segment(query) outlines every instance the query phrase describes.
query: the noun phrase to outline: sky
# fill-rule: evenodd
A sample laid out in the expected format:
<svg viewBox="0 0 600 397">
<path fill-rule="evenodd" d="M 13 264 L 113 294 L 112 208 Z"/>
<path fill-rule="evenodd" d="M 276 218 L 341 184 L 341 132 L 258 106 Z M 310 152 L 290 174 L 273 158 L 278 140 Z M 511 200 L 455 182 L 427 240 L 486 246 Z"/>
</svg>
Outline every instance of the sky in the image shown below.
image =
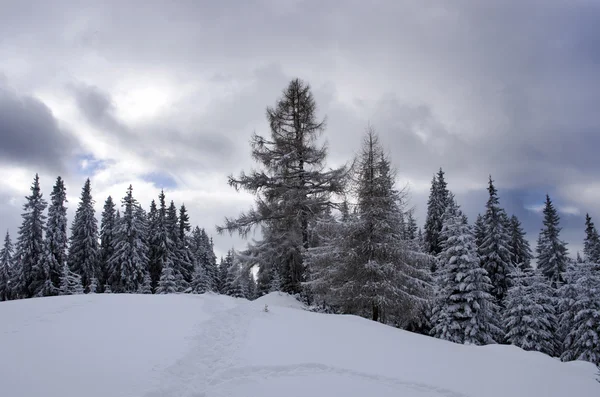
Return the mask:
<svg viewBox="0 0 600 397">
<path fill-rule="evenodd" d="M 357 152 L 367 124 L 375 127 L 397 170 L 399 187 L 407 185 L 419 224 L 423 225 L 431 177 L 442 166 L 451 190 L 471 220 L 484 209 L 488 176 L 493 176 L 503 207 L 520 218 L 533 243 L 541 227 L 541 205 L 548 193 L 560 211 L 563 233 L 572 255 L 582 247 L 585 212 L 600 222 L 600 54 L 600 2 L 579 0 L 425 1 L 379 0 L 370 1 L 288 0 L 159 1 L 3 0 L 0 16 L 0 228 L 16 236 L 24 201 L 36 172 L 40 175 L 43 192 L 47 198 L 58 174 L 66 180 L 71 221 L 85 179 L 90 177 L 98 216 L 108 194 L 118 201 L 132 183 L 135 196 L 146 209 L 162 188 L 178 206 L 185 202 L 192 220 L 214 237 L 216 254 L 246 245 L 240 237 L 218 236 L 214 226 L 252 206 L 253 197 L 227 186 L 227 176 L 254 167 L 248 142 L 253 132 L 268 136 L 265 109 L 274 105 L 289 81 L 297 77 L 311 84 L 320 116 L 328 119 L 323 139 L 329 146 L 328 164 L 333 167 L 347 163 Z"/>
</svg>

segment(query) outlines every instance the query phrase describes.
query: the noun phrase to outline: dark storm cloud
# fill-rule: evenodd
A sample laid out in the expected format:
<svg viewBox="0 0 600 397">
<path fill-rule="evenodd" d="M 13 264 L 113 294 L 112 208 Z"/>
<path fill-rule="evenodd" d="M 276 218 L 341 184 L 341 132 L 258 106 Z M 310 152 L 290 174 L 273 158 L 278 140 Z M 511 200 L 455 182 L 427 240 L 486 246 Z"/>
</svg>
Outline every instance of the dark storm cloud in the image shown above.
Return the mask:
<svg viewBox="0 0 600 397">
<path fill-rule="evenodd" d="M 77 141 L 68 133 L 61 129 L 49 108 L 42 101 L 30 96 L 20 96 L 6 86 L 0 85 L 0 163 L 7 165 L 14 164 L 31 167 L 35 169 L 49 169 L 59 172 L 64 171 L 68 159 L 78 148 Z"/>
<path fill-rule="evenodd" d="M 90 123 L 101 129 L 109 132 L 122 134 L 127 133 L 127 127 L 120 122 L 115 116 L 115 108 L 113 103 L 109 94 L 100 90 L 98 87 L 81 84 L 77 84 L 71 86 L 77 104 L 81 112 Z"/>
</svg>

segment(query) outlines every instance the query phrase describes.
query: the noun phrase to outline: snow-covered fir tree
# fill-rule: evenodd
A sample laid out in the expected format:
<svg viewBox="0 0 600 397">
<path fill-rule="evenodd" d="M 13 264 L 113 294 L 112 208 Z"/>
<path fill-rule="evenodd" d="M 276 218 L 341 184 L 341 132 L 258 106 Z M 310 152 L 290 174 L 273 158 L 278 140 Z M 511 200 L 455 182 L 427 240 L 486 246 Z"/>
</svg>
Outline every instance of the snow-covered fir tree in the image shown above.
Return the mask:
<svg viewBox="0 0 600 397">
<path fill-rule="evenodd" d="M 318 262 L 331 269 L 314 269 L 312 276 L 317 273 L 334 275 L 326 281 L 330 284 L 324 293 L 337 295 L 324 297 L 328 300 L 336 300 L 341 306 L 343 311 L 368 317 L 376 321 L 394 323 L 403 327 L 413 319 L 430 297 L 432 287 L 429 281 L 429 270 L 413 255 L 409 242 L 403 239 L 402 223 L 400 222 L 405 204 L 405 193 L 396 189 L 394 171 L 374 131 L 369 129 L 364 139 L 362 150 L 356 162 L 355 184 L 357 199 L 357 214 L 352 220 L 342 223 L 341 233 L 343 237 L 334 241 L 341 245 L 336 249 L 331 249 L 331 257 Z"/>
<path fill-rule="evenodd" d="M 100 288 L 100 291 L 104 291 L 104 287 L 110 280 L 110 259 L 114 253 L 115 245 L 115 238 L 117 227 L 116 206 L 111 196 L 108 196 L 105 202 L 101 216 L 100 240 L 99 253 L 99 269 L 98 280 Z"/>
<path fill-rule="evenodd" d="M 226 294 L 230 287 L 228 284 L 228 277 L 230 268 L 234 265 L 234 261 L 233 248 L 226 253 L 225 258 L 221 258 L 221 261 L 219 267 L 219 292 L 222 294 Z"/>
<path fill-rule="evenodd" d="M 70 295 L 83 294 L 84 290 L 80 276 L 70 270 L 66 262 L 65 262 L 62 267 L 60 283 L 59 290 L 59 295 Z"/>
<path fill-rule="evenodd" d="M 46 245 L 52 256 L 47 256 L 45 265 L 47 268 L 49 276 L 54 288 L 58 289 L 60 285 L 60 279 L 63 265 L 67 260 L 67 248 L 68 244 L 67 227 L 67 209 L 65 203 L 67 203 L 66 187 L 60 175 L 57 179 L 50 196 L 50 204 L 48 208 L 48 218 L 45 239 Z"/>
<path fill-rule="evenodd" d="M 151 279 L 149 271 L 145 271 L 143 281 L 139 288 L 138 293 L 143 294 L 152 294 L 153 292 Z"/>
<path fill-rule="evenodd" d="M 506 295 L 506 306 L 504 314 L 504 327 L 506 331 L 505 339 L 509 343 L 527 350 L 538 351 L 552 356 L 557 353 L 557 341 L 555 335 L 558 324 L 556 314 L 553 291 L 548 282 L 538 270 L 527 268 L 523 270 L 516 268 L 512 276 L 513 284 Z"/>
<path fill-rule="evenodd" d="M 243 173 L 238 177 L 229 177 L 229 184 L 235 188 L 246 190 L 256 196 L 256 206 L 248 212 L 242 214 L 236 219 L 225 218 L 225 224 L 217 229 L 221 232 L 237 232 L 245 237 L 255 227 L 259 225 L 272 231 L 268 234 L 263 233 L 263 238 L 273 238 L 269 246 L 278 246 L 278 262 L 283 272 L 283 289 L 287 292 L 296 293 L 301 291 L 301 285 L 305 278 L 304 251 L 309 248 L 309 223 L 329 206 L 331 194 L 343 194 L 345 169 L 325 170 L 325 162 L 327 155 L 327 148 L 323 145 L 319 145 L 317 139 L 325 129 L 325 122 L 317 120 L 317 107 L 309 85 L 298 79 L 293 79 L 288 86 L 274 108 L 267 108 L 267 117 L 271 131 L 270 137 L 265 137 L 255 134 L 251 142 L 253 157 L 263 168 L 247 174 Z M 260 261 L 262 266 L 271 266 L 275 265 L 271 257 Z"/>
<path fill-rule="evenodd" d="M 26 197 L 26 202 L 23 207 L 22 220 L 16 245 L 15 262 L 16 267 L 14 284 L 16 283 L 14 293 L 21 298 L 27 298 L 36 296 L 45 283 L 46 278 L 46 274 L 40 266 L 42 257 L 44 252 L 44 234 L 46 217 L 43 213 L 48 205 L 41 192 L 39 181 L 39 177 L 36 173 L 31 189 L 31 194 Z"/>
<path fill-rule="evenodd" d="M 210 278 L 206 272 L 205 268 L 200 263 L 196 262 L 195 266 L 195 270 L 193 274 L 192 281 L 190 288 L 190 293 L 201 294 L 211 291 L 211 282 Z"/>
<path fill-rule="evenodd" d="M 439 172 L 433 176 L 429 199 L 427 205 L 427 211 L 424 234 L 424 238 L 426 247 L 426 252 L 436 256 L 442 251 L 442 246 L 439 239 L 443 224 L 442 218 L 449 203 L 449 192 L 445 179 L 443 170 L 440 168 Z"/>
<path fill-rule="evenodd" d="M 175 267 L 172 261 L 168 259 L 168 260 L 164 262 L 162 267 L 161 274 L 156 291 L 157 294 L 170 294 L 180 292 Z"/>
<path fill-rule="evenodd" d="M 521 223 L 517 217 L 514 214 L 510 219 L 510 243 L 509 247 L 511 262 L 515 268 L 517 267 L 524 271 L 531 268 L 531 260 L 533 257 L 529 243 L 526 238 L 526 234 L 523 229 Z"/>
<path fill-rule="evenodd" d="M 585 225 L 585 236 L 583 254 L 583 260 L 588 262 L 595 263 L 600 263 L 600 237 L 596 228 L 589 214 L 586 214 Z"/>
<path fill-rule="evenodd" d="M 514 272 L 514 267 L 511 261 L 510 254 L 510 237 L 509 230 L 506 229 L 505 214 L 504 210 L 500 207 L 497 192 L 490 175 L 488 189 L 489 196 L 486 206 L 486 211 L 483 217 L 484 231 L 483 240 L 478 250 L 482 265 L 487 272 L 493 286 L 492 295 L 497 299 L 497 303 L 502 304 L 503 300 L 510 285 L 510 275 Z"/>
<path fill-rule="evenodd" d="M 166 198 L 163 190 L 161 191 L 158 198 L 158 207 L 154 201 L 152 201 L 148 219 L 149 223 L 148 227 L 149 257 L 149 270 L 152 282 L 153 291 L 157 288 L 164 264 L 168 261 L 173 261 L 174 251 L 173 243 L 169 238 L 169 234 L 167 228 L 167 211 Z"/>
<path fill-rule="evenodd" d="M 232 264 L 228 267 L 227 276 L 225 284 L 225 294 L 233 297 L 240 298 L 246 298 L 245 284 L 247 280 L 242 276 L 242 270 L 240 266 L 239 262 L 236 257 L 235 253 L 231 252 L 232 260 Z"/>
<path fill-rule="evenodd" d="M 178 292 L 183 292 L 188 288 L 191 281 L 194 270 L 193 260 L 185 242 L 180 239 L 180 228 L 177 208 L 172 200 L 168 209 L 167 210 L 167 232 L 172 243 L 173 259 L 174 269 Z"/>
<path fill-rule="evenodd" d="M 442 231 L 444 239 L 444 248 L 440 255 L 440 269 L 436 277 L 436 295 L 432 311 L 432 336 L 458 343 L 462 343 L 482 345 L 496 342 L 497 336 L 501 334 L 497 312 L 491 292 L 492 286 L 486 270 L 481 267 L 477 255 L 474 237 L 465 217 L 456 203 L 450 203 L 451 208 L 446 211 L 449 215 L 454 212 L 454 216 L 446 216 Z"/>
<path fill-rule="evenodd" d="M 199 265 L 203 267 L 209 281 L 209 291 L 219 292 L 219 274 L 213 243 L 207 234 L 205 230 L 196 226 L 189 237 L 189 248 L 194 259 Z"/>
<path fill-rule="evenodd" d="M 136 199 L 133 196 L 133 187 L 130 185 L 125 196 L 122 200 L 123 212 L 117 224 L 117 228 L 115 236 L 115 250 L 110 260 L 111 286 L 112 292 L 123 293 L 135 293 L 143 283 L 145 274 L 148 269 L 148 247 L 146 239 L 146 222 L 144 214 Z"/>
<path fill-rule="evenodd" d="M 567 268 L 568 259 L 567 254 L 567 244 L 559 238 L 561 229 L 559 226 L 560 219 L 558 213 L 548 195 L 546 195 L 546 200 L 543 212 L 544 219 L 543 226 L 538 239 L 537 254 L 537 266 L 548 279 L 554 288 L 558 288 L 563 280 L 563 275 Z"/>
<path fill-rule="evenodd" d="M 12 289 L 13 291 L 13 286 L 11 282 L 13 281 L 13 263 L 14 249 L 10 235 L 7 229 L 2 248 L 0 251 L 0 301 L 10 300 L 13 296 Z"/>
<path fill-rule="evenodd" d="M 598 297 L 600 293 L 600 265 L 591 263 L 586 263 L 571 266 L 568 273 L 565 277 L 567 284 L 571 283 L 574 297 L 568 292 L 561 293 L 561 303 L 559 307 L 565 311 L 561 317 L 561 321 L 567 322 L 569 331 L 566 336 L 561 357 L 563 361 L 579 360 L 588 361 L 600 366 L 600 301 Z M 568 298 L 571 302 L 565 302 Z M 570 288 L 563 286 L 564 289 Z"/>
<path fill-rule="evenodd" d="M 405 232 L 404 236 L 404 240 L 411 241 L 416 239 L 417 238 L 417 234 L 418 228 L 416 221 L 413 215 L 413 211 L 411 210 L 412 211 L 408 211 L 407 216 Z"/>
<path fill-rule="evenodd" d="M 85 292 L 88 292 L 92 278 L 99 276 L 99 255 L 98 232 L 97 220 L 95 216 L 94 202 L 91 192 L 91 183 L 89 177 L 86 181 L 82 190 L 80 202 L 75 214 L 75 217 L 71 227 L 71 232 L 68 261 L 70 269 L 81 276 L 82 281 Z"/>
</svg>

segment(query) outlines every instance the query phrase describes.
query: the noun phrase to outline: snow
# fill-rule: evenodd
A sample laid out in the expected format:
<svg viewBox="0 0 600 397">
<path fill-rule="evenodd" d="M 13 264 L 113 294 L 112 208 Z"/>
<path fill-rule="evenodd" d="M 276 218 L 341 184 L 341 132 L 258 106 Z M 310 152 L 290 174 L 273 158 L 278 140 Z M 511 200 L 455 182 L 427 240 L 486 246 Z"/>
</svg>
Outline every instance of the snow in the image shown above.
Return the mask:
<svg viewBox="0 0 600 397">
<path fill-rule="evenodd" d="M 0 303 L 0 388 L 2 395 L 14 397 L 65 397 L 85 395 L 89 397 L 252 396 L 270 397 L 317 396 L 430 396 L 512 397 L 527 396 L 563 397 L 569 395 L 583 397 L 600 395 L 600 383 L 596 382 L 596 368 L 587 362 L 563 363 L 540 353 L 526 352 L 514 346 L 464 346 L 403 331 L 358 317 L 312 313 L 304 310 L 302 304 L 282 293 L 272 293 L 253 302 L 210 294 L 198 295 L 130 295 L 108 294 L 52 297 Z M 263 312 L 266 303 L 270 311 Z"/>
</svg>

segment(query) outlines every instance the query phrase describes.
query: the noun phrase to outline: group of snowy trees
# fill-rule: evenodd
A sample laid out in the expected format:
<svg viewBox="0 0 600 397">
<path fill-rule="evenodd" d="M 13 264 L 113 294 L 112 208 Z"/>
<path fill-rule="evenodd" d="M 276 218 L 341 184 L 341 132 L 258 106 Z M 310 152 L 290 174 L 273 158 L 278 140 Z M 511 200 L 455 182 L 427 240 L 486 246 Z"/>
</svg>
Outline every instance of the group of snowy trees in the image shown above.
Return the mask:
<svg viewBox="0 0 600 397">
<path fill-rule="evenodd" d="M 120 211 L 110 196 L 106 199 L 101 216 L 99 229 L 95 213 L 90 180 L 86 180 L 71 228 L 68 234 L 66 188 L 62 178 L 58 177 L 51 193 L 49 206 L 41 193 L 39 179 L 36 174 L 24 207 L 23 218 L 15 247 L 7 231 L 0 255 L 0 300 L 85 293 L 177 293 L 182 292 L 201 293 L 209 291 L 224 293 L 239 297 L 253 298 L 256 290 L 249 268 L 242 269 L 231 250 L 218 266 L 211 241 L 204 229 L 196 227 L 192 230 L 185 204 L 178 209 L 172 200 L 168 206 L 164 192 L 159 193 L 158 204 L 153 200 L 149 212 L 145 211 L 134 197 L 131 185 L 121 201 Z"/>
<path fill-rule="evenodd" d="M 436 288 L 431 310 L 431 335 L 459 343 L 485 344 L 492 343 L 509 343 L 527 350 L 535 350 L 567 360 L 581 359 L 600 364 L 600 267 L 600 239 L 590 217 L 586 215 L 586 235 L 584 257 L 574 261 L 568 258 L 566 243 L 560 239 L 559 214 L 547 195 L 543 213 L 543 227 L 539 235 L 536 251 L 537 267 L 531 267 L 533 255 L 519 221 L 515 216 L 509 217 L 499 204 L 498 193 L 490 177 L 488 189 L 489 197 L 484 215 L 479 215 L 472 227 L 448 190 L 441 169 L 432 185 L 423 245 L 438 259 L 433 274 L 436 281 Z"/>
<path fill-rule="evenodd" d="M 325 121 L 317 118 L 316 105 L 308 84 L 297 79 L 291 81 L 274 107 L 266 109 L 270 132 L 269 136 L 253 135 L 251 143 L 252 155 L 260 167 L 252 172 L 229 177 L 229 184 L 236 189 L 246 190 L 255 196 L 255 206 L 235 218 L 227 218 L 218 231 L 247 235 L 258 226 L 261 231 L 260 239 L 251 241 L 239 258 L 243 268 L 259 265 L 256 295 L 279 289 L 299 296 L 320 310 L 357 314 L 378 321 L 460 343 L 482 344 L 507 343 L 561 357 L 566 360 L 579 358 L 597 363 L 600 349 L 598 300 L 600 237 L 588 216 L 584 259 L 576 263 L 568 258 L 566 245 L 560 238 L 559 216 L 550 199 L 546 198 L 543 224 L 536 251 L 537 267 L 532 266 L 533 254 L 517 216 L 509 216 L 500 205 L 497 191 L 490 176 L 485 212 L 471 225 L 448 187 L 442 169 L 434 176 L 423 231 L 417 227 L 405 190 L 396 187 L 394 170 L 373 129 L 368 128 L 358 157 L 349 165 L 333 169 L 326 167 L 327 148 L 317 140 L 325 128 Z"/>
</svg>

